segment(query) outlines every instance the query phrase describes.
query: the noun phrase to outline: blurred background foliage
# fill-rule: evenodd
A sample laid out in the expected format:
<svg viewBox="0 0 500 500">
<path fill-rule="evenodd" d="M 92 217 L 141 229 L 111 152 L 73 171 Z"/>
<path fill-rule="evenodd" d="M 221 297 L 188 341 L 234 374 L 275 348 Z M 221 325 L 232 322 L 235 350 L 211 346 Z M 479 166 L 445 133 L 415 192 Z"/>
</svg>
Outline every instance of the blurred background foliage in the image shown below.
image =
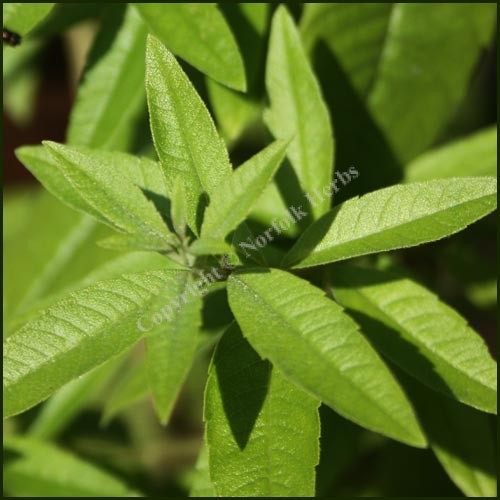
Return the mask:
<svg viewBox="0 0 500 500">
<path fill-rule="evenodd" d="M 396 182 L 460 175 L 496 175 L 496 105 L 497 79 L 496 4 L 354 4 L 290 4 L 329 107 L 336 144 L 335 169 L 357 168 L 361 176 L 339 193 L 334 203 Z M 47 139 L 62 142 L 81 132 L 73 116 L 85 92 L 99 91 L 77 86 L 92 72 L 99 73 L 105 65 L 113 64 L 112 47 L 127 36 L 131 6 L 103 3 L 67 4 L 57 4 L 37 26 L 13 26 L 25 35 L 19 48 L 4 47 L 3 77 L 4 249 L 4 336 L 67 290 L 76 289 L 100 277 L 111 277 L 130 269 L 156 267 L 155 256 L 140 252 L 126 255 L 103 249 L 95 243 L 108 235 L 108 229 L 65 207 L 40 187 L 14 156 L 15 148 Z M 229 317 L 225 295 L 214 290 L 205 304 L 203 334 L 196 363 L 177 403 L 172 420 L 165 429 L 158 423 L 148 396 L 142 345 L 67 385 L 45 403 L 4 423 L 6 437 L 4 491 L 9 495 L 135 494 L 170 496 L 210 495 L 203 455 L 198 458 L 203 437 L 202 399 L 211 350 Z M 322 406 L 321 462 L 318 468 L 317 496 L 460 495 L 431 452 L 407 447 L 359 428 Z M 380 268 L 396 267 L 424 284 L 463 314 L 485 339 L 496 357 L 496 219 L 491 215 L 452 239 L 372 258 Z M 270 140 L 262 116 L 266 104 L 264 72 L 271 4 L 223 4 L 219 5 L 242 51 L 248 83 L 246 95 L 226 88 L 183 62 L 186 71 L 209 107 L 229 147 L 233 163 L 239 164 Z M 153 156 L 143 85 L 143 65 L 136 42 L 133 67 L 124 66 L 120 81 L 123 94 L 137 97 L 114 112 L 128 115 L 119 141 L 96 136 L 94 146 Z M 276 187 L 264 193 L 263 209 L 253 214 L 256 229 L 267 221 L 278 205 Z M 82 484 L 49 481 L 62 468 L 82 470 Z M 286 190 L 286 179 L 278 175 L 277 187 Z M 378 64 L 383 50 L 385 64 Z M 104 95 L 111 89 L 103 82 Z"/>
</svg>

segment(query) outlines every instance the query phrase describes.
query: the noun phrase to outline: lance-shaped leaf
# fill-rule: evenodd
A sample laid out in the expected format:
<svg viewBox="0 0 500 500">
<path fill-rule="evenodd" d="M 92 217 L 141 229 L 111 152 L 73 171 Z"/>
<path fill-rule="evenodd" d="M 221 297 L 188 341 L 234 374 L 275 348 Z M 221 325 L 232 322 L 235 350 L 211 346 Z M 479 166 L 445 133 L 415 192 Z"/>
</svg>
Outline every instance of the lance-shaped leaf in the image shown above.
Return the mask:
<svg viewBox="0 0 500 500">
<path fill-rule="evenodd" d="M 9 495 L 24 497 L 89 497 L 98 496 L 123 497 L 138 496 L 138 493 L 133 491 L 123 482 L 109 473 L 71 454 L 61 450 L 50 444 L 34 439 L 8 436 L 4 441 L 4 448 L 6 449 L 4 469 L 4 489 Z"/>
<path fill-rule="evenodd" d="M 247 161 L 237 169 L 226 179 L 216 189 L 205 212 L 201 234 L 202 238 L 224 239 L 228 234 L 243 222 L 282 162 L 289 142 L 285 141 L 276 141 Z"/>
<path fill-rule="evenodd" d="M 283 139 L 294 136 L 288 150 L 288 156 L 304 192 L 315 193 L 331 183 L 333 164 L 333 147 L 332 130 L 327 108 L 322 98 L 320 89 L 301 44 L 300 36 L 292 20 L 285 7 L 280 6 L 274 16 L 272 26 L 266 73 L 266 85 L 271 103 L 271 107 L 266 114 L 266 122 L 275 137 Z M 313 212 L 316 217 L 323 215 L 330 207 L 330 198 L 321 195 L 320 200 L 313 208 Z"/>
<path fill-rule="evenodd" d="M 147 324 L 146 328 L 152 328 L 147 332 L 146 347 L 146 361 L 149 384 L 157 412 L 162 423 L 167 422 L 176 399 L 191 367 L 196 350 L 198 339 L 198 331 L 201 324 L 202 299 L 194 287 L 194 282 L 189 273 L 181 273 L 175 276 L 171 286 L 162 293 L 151 307 L 151 325 Z"/>
<path fill-rule="evenodd" d="M 220 496 L 234 497 L 315 496 L 315 467 L 319 460 L 319 426 L 318 401 L 300 389 L 280 374 L 268 361 L 262 360 L 243 337 L 237 325 L 233 323 L 219 343 L 210 368 L 205 397 L 206 442 L 208 447 L 210 476 L 216 492 Z"/>
<path fill-rule="evenodd" d="M 168 270 L 130 274 L 114 280 L 100 282 L 73 293 L 47 309 L 7 338 L 4 344 L 4 418 L 19 413 L 42 401 L 65 384 L 132 346 L 143 334 L 138 324 L 148 306 L 164 289 L 168 289 L 181 271 Z"/>
<path fill-rule="evenodd" d="M 341 68 L 361 97 L 365 98 L 369 111 L 382 131 L 400 162 L 404 164 L 427 149 L 441 134 L 465 96 L 482 51 L 492 42 L 496 15 L 496 5 L 484 3 L 468 4 L 448 3 L 419 4 L 415 3 L 340 3 L 306 4 L 301 22 L 301 26 L 306 45 L 310 48 L 318 38 L 327 44 Z M 338 93 L 339 100 L 346 97 Z"/>
<path fill-rule="evenodd" d="M 430 387 L 462 402 L 485 411 L 496 413 L 497 365 L 489 354 L 487 346 L 478 334 L 468 326 L 466 320 L 438 299 L 434 294 L 411 280 L 390 273 L 353 267 L 342 267 L 335 272 L 332 282 L 335 297 L 346 307 L 360 313 L 362 317 L 366 317 L 366 326 L 363 330 L 377 348 L 404 370 Z"/>
<path fill-rule="evenodd" d="M 145 104 L 144 82 L 145 70 L 146 27 L 138 14 L 132 7 L 128 7 L 125 12 L 116 12 L 116 8 L 111 9 L 104 18 L 102 27 L 93 44 L 71 113 L 67 137 L 69 143 L 107 149 L 120 149 L 127 144 L 130 129 L 137 118 L 138 112 Z"/>
<path fill-rule="evenodd" d="M 495 126 L 476 133 L 470 136 L 426 153 L 416 158 L 406 169 L 406 179 L 411 182 L 418 181 L 424 181 L 437 178 L 477 176 L 496 176 L 497 168 L 497 127 Z"/>
<path fill-rule="evenodd" d="M 88 213 L 118 231 L 137 236 L 154 245 L 166 247 L 171 239 L 171 234 L 154 204 L 146 195 L 153 199 L 160 206 L 166 195 L 165 184 L 158 164 L 145 158 L 139 158 L 123 153 L 113 153 L 80 147 L 71 147 L 48 141 L 44 143 L 45 153 L 36 148 L 21 148 L 18 152 L 19 156 L 49 190 L 67 204 L 78 210 Z"/>
<path fill-rule="evenodd" d="M 171 51 L 215 80 L 236 90 L 245 91 L 246 87 L 245 70 L 237 44 L 224 18 L 215 4 L 177 3 L 168 4 L 154 3 L 141 3 L 135 5 L 153 34 Z"/>
<path fill-rule="evenodd" d="M 249 272 L 233 273 L 228 280 L 229 303 L 244 335 L 260 355 L 269 360 L 288 378 L 347 418 L 367 428 L 414 446 L 425 446 L 425 441 L 410 404 L 388 368 L 361 334 L 355 322 L 343 312 L 342 308 L 324 295 L 322 291 L 303 280 L 283 271 L 264 269 L 257 269 Z"/>
<path fill-rule="evenodd" d="M 469 497 L 495 497 L 497 469 L 494 445 L 494 435 L 489 416 L 448 398 L 444 398 L 439 394 L 428 389 L 414 379 L 398 371 L 398 377 L 411 399 L 423 428 L 428 438 L 430 446 L 439 461 L 454 483 Z"/>
<path fill-rule="evenodd" d="M 354 198 L 338 206 L 308 228 L 284 259 L 284 265 L 301 268 L 324 264 L 362 255 L 413 246 L 443 238 L 459 231 L 496 209 L 496 179 L 489 177 L 483 178 L 440 179 L 426 182 L 394 186 L 372 192 L 359 198 Z"/>
<path fill-rule="evenodd" d="M 197 234 L 200 226 L 202 213 L 207 201 L 206 196 L 211 197 L 215 189 L 224 178 L 230 175 L 231 169 L 226 148 L 223 141 L 219 136 L 211 117 L 203 102 L 172 54 L 156 39 L 150 35 L 147 46 L 147 76 L 146 85 L 151 127 L 156 150 L 160 159 L 170 191 L 177 178 L 182 180 L 187 198 L 189 227 Z"/>
<path fill-rule="evenodd" d="M 30 31 L 41 21 L 47 16 L 54 6 L 54 3 L 14 3 L 6 2 L 2 4 L 3 12 L 3 25 L 5 28 L 22 36 L 27 34 Z"/>
</svg>

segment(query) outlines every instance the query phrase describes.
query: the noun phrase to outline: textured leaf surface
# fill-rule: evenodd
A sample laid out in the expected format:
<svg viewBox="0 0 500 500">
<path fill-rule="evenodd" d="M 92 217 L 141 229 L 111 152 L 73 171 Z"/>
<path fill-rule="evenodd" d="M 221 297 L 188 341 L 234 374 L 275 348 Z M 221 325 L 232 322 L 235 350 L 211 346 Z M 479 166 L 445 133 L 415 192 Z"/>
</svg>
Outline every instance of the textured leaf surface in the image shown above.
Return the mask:
<svg viewBox="0 0 500 500">
<path fill-rule="evenodd" d="M 145 324 L 146 328 L 152 328 L 147 332 L 146 347 L 146 361 L 149 383 L 157 411 L 162 423 L 167 422 L 176 399 L 191 367 L 196 350 L 198 339 L 198 331 L 201 324 L 201 316 L 202 302 L 201 298 L 190 293 L 190 288 L 194 286 L 193 280 L 188 273 L 179 273 L 157 298 L 150 309 L 153 314 L 148 321 L 153 325 Z"/>
<path fill-rule="evenodd" d="M 406 173 L 406 179 L 411 182 L 416 181 L 424 181 L 437 178 L 479 176 L 496 176 L 497 172 L 497 126 L 476 133 L 470 136 L 426 153 L 418 157 L 407 166 Z"/>
<path fill-rule="evenodd" d="M 488 416 L 471 408 L 447 398 L 443 398 L 437 393 L 428 389 L 421 384 L 407 376 L 399 377 L 412 400 L 423 428 L 429 440 L 429 444 L 441 464 L 455 484 L 469 497 L 495 497 L 497 469 L 494 445 L 494 433 Z"/>
<path fill-rule="evenodd" d="M 25 497 L 85 497 L 100 496 L 123 497 L 138 496 L 138 494 L 130 489 L 119 479 L 89 463 L 49 444 L 34 439 L 17 437 L 6 437 L 3 442 L 9 456 L 9 452 L 13 454 L 13 459 L 7 461 L 4 468 L 4 488 L 10 495 Z"/>
<path fill-rule="evenodd" d="M 8 337 L 4 343 L 4 416 L 11 416 L 27 409 L 45 399 L 60 387 L 133 345 L 144 334 L 138 329 L 137 322 L 144 314 L 144 310 L 164 288 L 169 287 L 179 270 L 149 272 L 125 275 L 119 279 L 100 282 L 75 292 L 49 308 Z"/>
<path fill-rule="evenodd" d="M 152 134 L 157 152 L 164 170 L 166 180 L 171 189 L 177 177 L 182 181 L 187 198 L 189 227 L 197 234 L 200 226 L 203 208 L 219 183 L 231 173 L 231 167 L 223 140 L 219 137 L 211 117 L 203 102 L 172 54 L 156 39 L 149 36 L 147 48 L 147 77 L 146 84 Z"/>
<path fill-rule="evenodd" d="M 139 158 L 123 153 L 113 153 L 80 147 L 72 147 L 50 142 L 44 142 L 49 158 L 38 150 L 23 148 L 17 152 L 19 156 L 51 191 L 64 202 L 77 209 L 89 214 L 119 231 L 135 235 L 152 244 L 167 246 L 171 238 L 170 233 L 152 201 L 147 198 L 145 192 L 152 192 L 160 197 L 166 193 L 161 171 L 156 163 L 145 158 Z"/>
<path fill-rule="evenodd" d="M 485 411 L 496 413 L 497 367 L 481 337 L 467 325 L 467 321 L 426 289 L 409 279 L 400 278 L 390 273 L 352 267 L 343 267 L 336 271 L 332 280 L 335 297 L 346 307 L 367 316 L 375 321 L 367 324 L 363 331 L 377 348 L 400 367 L 432 388 L 470 405 Z"/>
<path fill-rule="evenodd" d="M 112 10 L 104 20 L 102 28 L 97 36 L 90 53 L 87 66 L 77 92 L 76 100 L 71 113 L 67 138 L 69 143 L 107 149 L 120 149 L 127 131 L 137 118 L 137 111 L 145 102 L 144 86 L 145 66 L 146 28 L 136 11 L 130 6 L 123 17 Z"/>
<path fill-rule="evenodd" d="M 245 336 L 261 356 L 269 360 L 287 377 L 347 418 L 367 428 L 415 446 L 425 446 L 425 440 L 420 430 L 412 409 L 403 392 L 383 362 L 358 330 L 357 324 L 346 315 L 341 307 L 326 297 L 322 291 L 303 280 L 283 271 L 258 269 L 252 272 L 234 273 L 229 277 L 228 288 L 230 306 Z"/>
<path fill-rule="evenodd" d="M 266 122 L 274 136 L 281 139 L 293 138 L 288 150 L 288 156 L 304 192 L 312 193 L 316 190 L 321 190 L 331 182 L 333 166 L 333 143 L 331 126 L 327 108 L 322 98 L 319 86 L 312 71 L 301 43 L 300 37 L 291 17 L 282 5 L 274 15 L 272 25 L 266 72 L 266 86 L 271 103 L 271 107 L 266 114 Z M 330 207 L 330 197 L 323 197 L 312 210 L 316 217 L 323 215 Z"/>
<path fill-rule="evenodd" d="M 269 362 L 262 360 L 243 337 L 237 325 L 233 324 L 224 335 L 219 343 L 210 368 L 205 401 L 206 439 L 208 447 L 210 476 L 218 496 L 237 497 L 314 496 L 315 468 L 319 459 L 319 429 L 318 402 L 286 379 Z"/>
<path fill-rule="evenodd" d="M 55 4 L 53 3 L 3 3 L 3 26 L 12 32 L 14 32 L 22 36 L 25 35 L 35 27 L 41 20 L 47 16 Z"/>
<path fill-rule="evenodd" d="M 299 267 L 306 267 L 324 264 L 361 255 L 413 246 L 443 238 L 459 231 L 496 209 L 496 178 L 484 178 L 440 179 L 427 182 L 393 186 L 370 193 L 359 198 L 354 198 L 338 206 L 309 227 L 284 259 L 284 265 Z"/>
<path fill-rule="evenodd" d="M 215 191 L 205 213 L 202 227 L 201 236 L 216 239 L 223 239 L 233 230 L 242 223 L 279 167 L 285 155 L 288 144 L 286 141 L 276 141 L 255 155 L 234 171 L 227 179 L 223 181 Z"/>
<path fill-rule="evenodd" d="M 143 3 L 135 5 L 151 30 L 168 49 L 215 80 L 237 90 L 246 90 L 245 70 L 238 47 L 229 27 L 215 4 L 179 3 L 168 4 L 152 3 Z"/>
</svg>

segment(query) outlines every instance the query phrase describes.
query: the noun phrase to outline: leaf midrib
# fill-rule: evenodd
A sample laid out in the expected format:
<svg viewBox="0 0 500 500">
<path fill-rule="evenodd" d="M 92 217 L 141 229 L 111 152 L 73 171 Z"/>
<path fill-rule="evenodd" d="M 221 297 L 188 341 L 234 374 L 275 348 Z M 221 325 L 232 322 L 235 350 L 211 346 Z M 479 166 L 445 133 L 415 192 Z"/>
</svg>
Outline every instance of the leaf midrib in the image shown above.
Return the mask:
<svg viewBox="0 0 500 500">
<path fill-rule="evenodd" d="M 386 411 L 386 410 L 378 401 L 373 399 L 369 393 L 355 385 L 352 381 L 347 378 L 340 373 L 336 365 L 329 363 L 339 375 L 339 377 L 346 381 L 354 390 L 374 403 L 375 406 L 382 410 L 382 414 L 387 415 L 388 419 L 394 423 L 398 428 L 403 430 L 403 435 L 409 436 L 408 430 L 397 421 L 393 419 L 392 415 Z M 260 300 L 267 310 L 271 312 L 271 315 L 277 316 L 283 324 L 293 332 L 297 333 L 297 329 L 290 325 L 287 317 L 282 315 L 263 299 L 261 295 L 259 294 L 244 282 L 239 279 L 233 274 L 231 278 L 238 283 L 252 295 Z M 313 347 L 313 351 L 318 355 L 320 359 L 325 360 L 320 352 L 318 352 L 314 344 L 312 344 L 308 338 L 301 336 L 299 331 L 298 338 L 305 340 L 307 344 Z M 314 397 L 318 397 L 316 395 L 312 394 L 310 390 L 305 388 L 302 384 L 298 385 Z M 356 417 L 354 421 L 359 421 Z M 280 370 L 285 373 L 283 369 Z"/>
<path fill-rule="evenodd" d="M 316 252 L 314 250 L 292 267 L 299 267 L 298 264 L 307 264 L 309 258 L 312 257 L 316 258 L 335 249 L 339 249 L 343 246 L 348 246 L 354 243 L 373 236 L 382 236 L 387 232 L 410 225 L 424 221 L 429 218 L 433 218 L 450 210 L 472 203 L 480 202 L 495 196 L 495 193 L 486 195 L 459 203 L 438 211 L 411 220 L 400 224 L 391 225 L 378 232 L 372 232 L 356 238 L 342 241 L 337 244 L 333 244 L 327 248 L 322 249 Z M 364 253 L 355 253 L 351 255 L 338 258 L 334 258 L 334 260 L 328 259 L 327 262 L 334 262 L 351 258 L 366 254 Z M 462 229 L 458 228 L 451 233 L 448 233 L 432 241 L 436 241 L 447 237 L 460 231 Z M 407 248 L 419 244 L 410 243 L 409 245 L 403 244 L 399 244 L 393 249 L 402 248 Z M 471 221 L 466 226 L 471 224 L 475 221 Z M 315 265 L 320 265 L 324 262 L 320 262 Z M 365 253 L 370 253 L 373 251 L 369 250 Z"/>
</svg>

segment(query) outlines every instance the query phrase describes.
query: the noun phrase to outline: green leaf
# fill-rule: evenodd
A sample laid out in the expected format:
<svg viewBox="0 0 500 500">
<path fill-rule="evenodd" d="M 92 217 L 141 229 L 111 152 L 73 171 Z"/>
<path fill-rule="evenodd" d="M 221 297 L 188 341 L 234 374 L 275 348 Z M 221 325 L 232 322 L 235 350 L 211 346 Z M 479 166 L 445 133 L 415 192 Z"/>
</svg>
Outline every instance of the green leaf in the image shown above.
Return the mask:
<svg viewBox="0 0 500 500">
<path fill-rule="evenodd" d="M 171 215 L 172 223 L 177 234 L 180 235 L 184 235 L 187 227 L 188 212 L 186 195 L 183 184 L 180 178 L 177 178 L 173 185 L 171 204 Z"/>
<path fill-rule="evenodd" d="M 205 212 L 201 233 L 202 238 L 224 239 L 227 235 L 242 223 L 279 167 L 285 155 L 289 142 L 280 140 L 274 142 L 247 161 L 237 169 L 226 179 L 222 182 L 214 192 L 209 205 Z"/>
<path fill-rule="evenodd" d="M 28 431 L 29 435 L 38 439 L 45 440 L 52 440 L 63 432 L 67 427 L 70 422 L 74 419 L 96 394 L 100 392 L 115 370 L 117 365 L 114 359 L 113 361 L 100 366 L 81 377 L 72 381 L 63 387 L 46 402 L 30 427 Z"/>
<path fill-rule="evenodd" d="M 431 5 L 398 3 L 393 5 L 384 46 L 377 68 L 377 77 L 373 84 L 368 100 L 369 106 L 377 122 L 386 135 L 400 161 L 405 163 L 427 148 L 436 138 L 450 119 L 465 95 L 473 72 L 484 45 L 490 42 L 495 24 L 496 12 L 495 5 L 435 3 Z"/>
<path fill-rule="evenodd" d="M 174 404 L 190 369 L 194 358 L 198 341 L 198 333 L 201 323 L 202 301 L 200 295 L 195 295 L 190 291 L 195 285 L 189 273 L 178 273 L 172 281 L 171 285 L 160 294 L 151 309 L 153 313 L 150 322 L 145 327 L 149 329 L 146 341 L 146 362 L 149 385 L 160 421 L 165 424 L 168 420 Z"/>
<path fill-rule="evenodd" d="M 144 54 L 146 45 L 146 27 L 133 7 L 128 7 L 126 11 L 118 14 L 113 8 L 103 20 L 102 27 L 93 44 L 70 117 L 67 139 L 69 143 L 105 149 L 121 149 L 126 143 L 127 130 L 137 121 L 138 109 L 145 108 L 144 82 L 145 72 Z"/>
<path fill-rule="evenodd" d="M 266 73 L 266 85 L 270 100 L 271 106 L 265 116 L 266 122 L 275 137 L 283 139 L 294 137 L 288 149 L 288 156 L 304 192 L 312 194 L 331 183 L 333 167 L 333 149 L 332 130 L 327 108 L 322 98 L 320 89 L 306 56 L 297 30 L 285 7 L 280 6 L 273 17 Z M 321 196 L 321 200 L 313 208 L 313 213 L 316 219 L 330 209 L 330 198 Z"/>
<path fill-rule="evenodd" d="M 367 324 L 363 331 L 380 351 L 404 370 L 430 387 L 462 402 L 488 412 L 496 413 L 496 381 L 497 367 L 481 337 L 467 325 L 467 321 L 426 289 L 411 280 L 390 273 L 353 267 L 343 267 L 335 271 L 332 283 L 335 296 L 345 307 L 358 312 L 366 318 Z"/>
<path fill-rule="evenodd" d="M 47 141 L 43 144 L 51 160 L 46 161 L 47 156 L 37 150 L 22 148 L 18 152 L 19 157 L 26 163 L 47 187 L 64 202 L 76 209 L 86 212 L 118 231 L 142 237 L 146 242 L 166 248 L 172 239 L 171 234 L 154 205 L 145 195 L 150 192 L 157 196 L 165 196 L 164 182 L 158 164 L 145 158 L 139 158 L 123 153 L 112 153 L 80 147 L 71 147 Z"/>
<path fill-rule="evenodd" d="M 202 255 L 213 255 L 230 254 L 234 253 L 233 247 L 227 243 L 223 240 L 211 238 L 201 238 L 193 242 L 189 248 L 190 251 L 195 255 L 201 256 Z"/>
<path fill-rule="evenodd" d="M 365 94 L 376 76 L 377 64 L 380 58 L 393 4 L 385 3 L 305 3 L 303 13 L 300 22 L 300 29 L 304 45 L 309 53 L 318 40 L 322 40 L 335 55 L 350 78 L 352 84 L 360 94 Z"/>
<path fill-rule="evenodd" d="M 326 42 L 342 69 L 365 102 L 376 123 L 386 137 L 400 163 L 404 164 L 426 150 L 441 134 L 465 96 L 483 49 L 492 41 L 496 15 L 495 4 L 458 4 L 442 3 L 425 4 L 412 3 L 372 4 L 350 3 L 320 4 L 307 4 L 301 24 L 306 45 L 311 48 L 318 39 Z"/>
<path fill-rule="evenodd" d="M 245 72 L 239 49 L 225 20 L 215 4 L 173 4 L 141 3 L 135 5 L 152 32 L 169 50 L 215 80 L 236 90 L 245 91 L 246 87 Z"/>
<path fill-rule="evenodd" d="M 40 81 L 40 53 L 44 46 L 41 41 L 32 39 L 23 43 L 14 50 L 5 50 L 3 53 L 4 58 L 3 63 L 3 99 L 5 110 L 16 124 L 20 126 L 25 126 L 34 116 L 36 109 L 36 99 Z"/>
<path fill-rule="evenodd" d="M 424 243 L 441 239 L 462 230 L 472 223 L 488 214 L 496 208 L 496 178 L 485 177 L 437 180 L 395 186 L 375 191 L 364 196 L 351 199 L 335 208 L 308 228 L 284 259 L 283 265 L 300 268 L 314 266 L 362 255 L 418 245 Z"/>
<path fill-rule="evenodd" d="M 437 178 L 479 176 L 496 176 L 497 172 L 497 127 L 494 126 L 426 153 L 418 157 L 407 166 L 406 173 L 406 180 L 411 182 L 416 181 L 424 181 Z"/>
<path fill-rule="evenodd" d="M 208 448 L 204 442 L 196 463 L 191 486 L 189 493 L 189 497 L 200 497 L 204 498 L 213 497 L 217 497 L 209 475 L 208 452 Z"/>
<path fill-rule="evenodd" d="M 261 356 L 271 361 L 284 375 L 345 417 L 367 428 L 414 446 L 425 446 L 425 441 L 411 407 L 403 392 L 381 359 L 360 333 L 356 324 L 345 314 L 340 306 L 325 296 L 323 292 L 300 278 L 279 270 L 254 269 L 250 272 L 232 273 L 228 282 L 229 304 L 245 336 Z"/>
<path fill-rule="evenodd" d="M 94 267 L 110 259 L 113 255 L 95 246 L 95 240 L 107 234 L 108 229 L 98 225 L 88 217 L 67 209 L 47 192 L 38 190 L 29 190 L 23 204 L 26 210 L 24 221 L 18 219 L 12 222 L 16 224 L 16 230 L 12 237 L 4 240 L 4 319 L 5 325 L 4 334 L 10 332 L 12 323 L 21 315 L 28 311 L 43 298 L 60 291 L 82 278 Z M 9 206 L 6 202 L 4 217 L 7 227 Z"/>
<path fill-rule="evenodd" d="M 102 417 L 102 423 L 105 425 L 115 418 L 118 414 L 146 397 L 149 392 L 146 364 L 141 359 L 141 361 L 129 367 L 120 380 L 115 384 L 109 397 L 106 401 Z"/>
<path fill-rule="evenodd" d="M 495 437 L 488 416 L 471 408 L 447 398 L 444 398 L 407 376 L 399 376 L 414 405 L 423 428 L 429 440 L 429 444 L 441 464 L 455 484 L 469 497 L 496 497 L 497 491 L 496 482 L 497 470 L 494 443 Z"/>
<path fill-rule="evenodd" d="M 118 279 L 100 282 L 73 293 L 49 308 L 8 337 L 4 343 L 4 418 L 22 412 L 47 398 L 55 391 L 73 379 L 83 374 L 133 345 L 143 334 L 137 323 L 142 318 L 147 307 L 163 290 L 171 285 L 177 274 L 185 271 L 165 270 L 124 275 Z"/>
<path fill-rule="evenodd" d="M 4 448 L 12 454 L 12 458 L 6 461 L 4 468 L 4 489 L 9 495 L 25 497 L 85 497 L 100 496 L 123 497 L 138 496 L 138 493 L 133 491 L 119 479 L 89 463 L 73 455 L 41 441 L 34 439 L 18 437 L 6 437 L 4 441 Z"/>
<path fill-rule="evenodd" d="M 230 175 L 231 169 L 226 148 L 223 141 L 219 136 L 208 110 L 172 54 L 156 39 L 150 36 L 147 45 L 147 72 L 146 85 L 151 127 L 155 146 L 163 168 L 170 192 L 177 177 L 182 180 L 187 198 L 189 227 L 197 234 L 200 226 L 202 213 L 207 201 L 221 181 Z"/>
<path fill-rule="evenodd" d="M 260 78 L 265 56 L 266 42 L 266 35 L 270 5 L 265 3 L 221 3 L 220 7 L 226 19 L 232 28 L 243 58 L 248 85 L 247 95 L 228 88 L 207 77 L 207 89 L 213 111 L 220 130 L 229 145 L 234 144 L 261 116 L 262 110 Z"/>
<path fill-rule="evenodd" d="M 22 36 L 23 36 L 33 29 L 39 22 L 45 18 L 54 6 L 54 3 L 3 3 L 3 27 Z"/>
<path fill-rule="evenodd" d="M 210 476 L 218 496 L 235 497 L 314 496 L 315 468 L 319 459 L 319 429 L 318 402 L 286 379 L 269 362 L 262 360 L 243 337 L 237 325 L 233 324 L 225 333 L 218 345 L 209 371 L 205 399 L 206 440 L 208 447 Z"/>
</svg>

